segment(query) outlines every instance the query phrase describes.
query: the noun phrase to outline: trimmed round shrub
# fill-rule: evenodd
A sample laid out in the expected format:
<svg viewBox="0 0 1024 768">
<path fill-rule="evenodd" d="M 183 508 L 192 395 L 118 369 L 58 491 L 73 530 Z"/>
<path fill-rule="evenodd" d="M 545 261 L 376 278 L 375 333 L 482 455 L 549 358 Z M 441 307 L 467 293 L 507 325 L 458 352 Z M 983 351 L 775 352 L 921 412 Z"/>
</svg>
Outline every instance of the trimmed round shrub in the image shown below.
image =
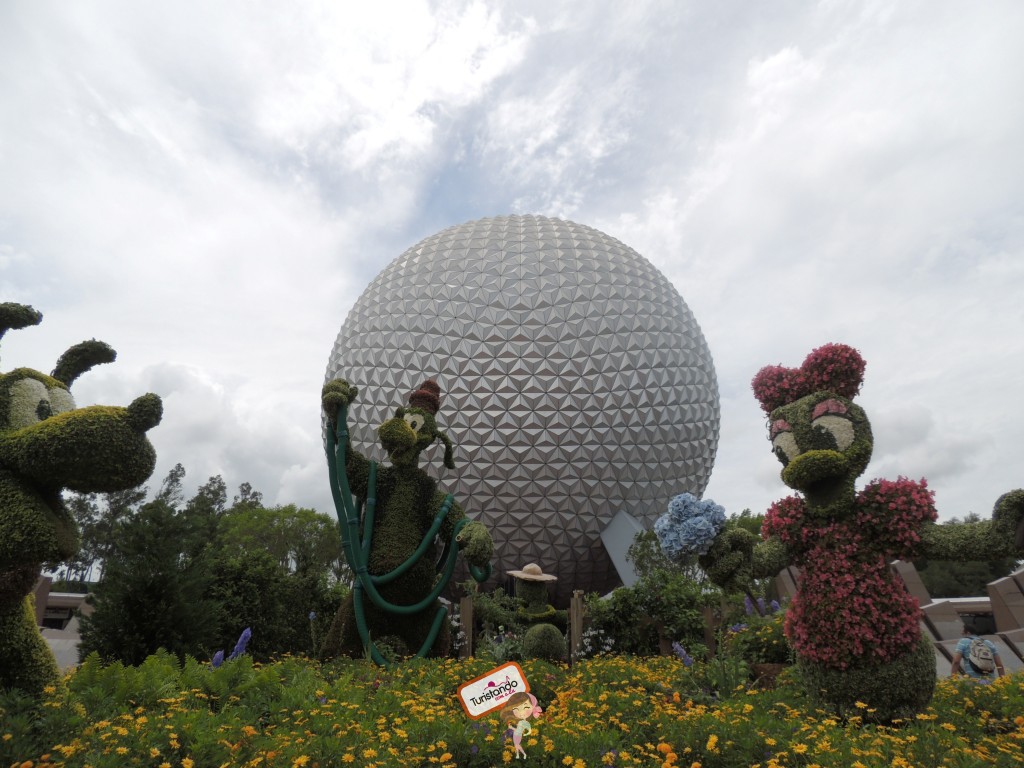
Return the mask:
<svg viewBox="0 0 1024 768">
<path fill-rule="evenodd" d="M 566 645 L 565 640 L 558 628 L 551 624 L 536 624 L 527 631 L 522 644 L 522 654 L 525 659 L 539 658 L 554 661 L 563 661 L 566 655 Z"/>
</svg>

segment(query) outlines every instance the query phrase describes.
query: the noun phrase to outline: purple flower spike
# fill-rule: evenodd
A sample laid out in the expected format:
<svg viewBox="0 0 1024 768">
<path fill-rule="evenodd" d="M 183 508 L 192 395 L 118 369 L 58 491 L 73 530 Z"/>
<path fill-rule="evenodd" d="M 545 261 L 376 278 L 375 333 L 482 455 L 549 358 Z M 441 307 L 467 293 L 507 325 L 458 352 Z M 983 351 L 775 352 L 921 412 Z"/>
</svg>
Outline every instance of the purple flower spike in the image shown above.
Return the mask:
<svg viewBox="0 0 1024 768">
<path fill-rule="evenodd" d="M 239 638 L 234 649 L 228 659 L 229 661 L 234 659 L 245 653 L 246 647 L 252 635 L 250 628 L 245 628 Z"/>
<path fill-rule="evenodd" d="M 686 667 L 690 667 L 694 662 L 693 658 L 687 653 L 685 649 L 678 641 L 674 641 L 672 645 L 672 649 L 679 659 L 683 662 Z"/>
<path fill-rule="evenodd" d="M 224 660 L 224 650 L 219 650 L 213 657 L 211 661 L 211 665 L 214 669 L 220 667 Z"/>
</svg>

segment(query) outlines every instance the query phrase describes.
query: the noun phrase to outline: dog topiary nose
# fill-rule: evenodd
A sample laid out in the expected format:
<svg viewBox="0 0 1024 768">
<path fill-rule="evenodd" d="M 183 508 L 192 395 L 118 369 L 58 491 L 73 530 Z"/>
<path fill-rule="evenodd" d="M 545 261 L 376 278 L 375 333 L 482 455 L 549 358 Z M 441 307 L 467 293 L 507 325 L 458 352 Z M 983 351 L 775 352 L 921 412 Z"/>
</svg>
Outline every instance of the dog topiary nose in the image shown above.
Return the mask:
<svg viewBox="0 0 1024 768">
<path fill-rule="evenodd" d="M 162 417 L 162 402 L 158 394 L 148 393 L 134 400 L 128 407 L 128 420 L 134 429 L 140 432 L 145 432 L 159 424 Z"/>
</svg>

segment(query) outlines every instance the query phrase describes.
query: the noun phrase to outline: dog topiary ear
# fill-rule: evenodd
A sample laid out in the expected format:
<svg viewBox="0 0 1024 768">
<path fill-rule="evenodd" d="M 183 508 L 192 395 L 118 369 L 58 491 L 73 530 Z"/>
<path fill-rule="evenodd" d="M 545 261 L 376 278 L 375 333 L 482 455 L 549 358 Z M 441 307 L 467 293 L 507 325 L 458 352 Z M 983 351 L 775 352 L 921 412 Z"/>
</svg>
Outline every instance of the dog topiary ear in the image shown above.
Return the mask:
<svg viewBox="0 0 1024 768">
<path fill-rule="evenodd" d="M 51 375 L 69 387 L 78 376 L 97 365 L 112 362 L 116 359 L 116 352 L 106 343 L 94 339 L 76 344 L 63 353 L 59 359 Z"/>
<path fill-rule="evenodd" d="M 443 461 L 445 467 L 449 469 L 454 469 L 455 467 L 453 456 L 453 449 L 452 444 L 445 432 L 438 430 L 437 437 L 436 439 L 441 440 L 445 446 L 444 460 Z"/>
<path fill-rule="evenodd" d="M 15 330 L 38 324 L 42 321 L 42 314 L 31 306 L 8 302 L 0 303 L 0 340 L 8 330 Z"/>
</svg>

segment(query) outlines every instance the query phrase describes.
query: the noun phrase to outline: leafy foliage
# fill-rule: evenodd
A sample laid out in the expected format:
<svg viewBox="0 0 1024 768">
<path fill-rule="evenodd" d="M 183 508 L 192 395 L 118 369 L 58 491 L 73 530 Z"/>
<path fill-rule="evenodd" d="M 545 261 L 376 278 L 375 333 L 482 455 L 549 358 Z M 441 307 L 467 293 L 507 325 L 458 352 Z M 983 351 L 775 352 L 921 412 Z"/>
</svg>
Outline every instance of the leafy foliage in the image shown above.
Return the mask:
<svg viewBox="0 0 1024 768">
<path fill-rule="evenodd" d="M 318 652 L 317 639 L 325 635 L 333 615 L 348 589 L 344 585 L 329 585 L 325 571 L 312 569 L 291 573 L 270 552 L 255 550 L 244 555 L 221 553 L 214 564 L 215 581 L 209 594 L 216 601 L 219 635 L 223 640 L 237 634 L 247 627 L 253 627 L 254 638 L 249 650 L 256 660 L 264 660 L 285 652 L 313 656 Z"/>
<path fill-rule="evenodd" d="M 704 607 L 717 604 L 722 592 L 703 580 L 700 570 L 693 564 L 677 564 L 664 555 L 653 530 L 639 533 L 627 554 L 640 578 L 634 586 L 617 588 L 606 599 L 594 593 L 586 596 L 586 612 L 590 629 L 615 639 L 615 652 L 643 655 L 657 654 L 660 649 L 659 635 L 680 642 L 687 648 L 704 648 Z"/>
<path fill-rule="evenodd" d="M 930 560 L 923 558 L 915 562 L 920 576 L 930 596 L 936 598 L 973 597 L 987 595 L 987 584 L 1011 574 L 1017 569 L 1019 560 L 1012 557 L 994 559 L 990 561 L 969 561 L 963 562 Z"/>
<path fill-rule="evenodd" d="M 286 570 L 298 572 L 321 569 L 325 564 L 337 580 L 348 580 L 351 574 L 344 562 L 336 523 L 326 516 L 309 509 L 298 508 L 294 505 L 279 506 L 272 509 L 244 504 L 235 506 L 220 518 L 218 532 L 221 547 L 226 555 L 260 551 L 270 554 Z"/>
<path fill-rule="evenodd" d="M 776 663 L 780 664 L 791 663 L 793 659 L 793 652 L 784 634 L 784 611 L 778 610 L 762 616 L 754 612 L 747 616 L 743 622 L 738 622 L 729 627 L 724 637 L 724 644 L 728 653 L 738 656 L 750 664 Z"/>
<path fill-rule="evenodd" d="M 218 603 L 208 596 L 213 579 L 212 564 L 207 558 L 184 555 L 181 544 L 189 534 L 182 517 L 164 501 L 156 500 L 145 505 L 118 529 L 118 550 L 105 564 L 106 578 L 95 589 L 93 614 L 82 617 L 80 654 L 84 657 L 95 651 L 104 659 L 139 664 L 160 647 L 182 658 L 187 654 L 203 656 L 217 639 Z"/>
<path fill-rule="evenodd" d="M 182 659 L 189 654 L 208 659 L 212 649 L 231 645 L 245 626 L 254 630 L 250 652 L 260 661 L 282 653 L 314 654 L 345 594 L 337 533 L 329 518 L 292 505 L 270 509 L 259 506 L 260 494 L 244 483 L 233 506 L 226 507 L 227 490 L 221 477 L 212 477 L 186 502 L 182 491 L 185 469 L 178 463 L 165 478 L 152 502 L 133 507 L 146 498 L 144 489 L 112 496 L 103 506 L 94 498 L 80 497 L 70 506 L 94 517 L 82 526 L 93 536 L 89 551 L 104 554 L 103 578 L 95 587 L 93 616 L 82 619 L 82 656 L 94 651 L 105 659 L 136 663 L 161 647 Z"/>
<path fill-rule="evenodd" d="M 77 408 L 68 386 L 84 371 L 115 358 L 114 349 L 94 339 L 73 346 L 58 359 L 53 375 L 22 367 L 0 375 L 0 687 L 15 687 L 34 695 L 58 680 L 57 664 L 36 625 L 32 588 L 45 565 L 51 566 L 74 557 L 80 546 L 79 532 L 60 495 L 67 489 L 90 492 L 118 490 L 138 484 L 151 474 L 156 453 L 144 433 L 161 421 L 162 401 L 155 394 L 143 394 L 126 407 L 100 406 Z M 40 323 L 43 315 L 27 305 L 4 303 L 0 305 L 0 333 Z"/>
<path fill-rule="evenodd" d="M 749 508 L 743 510 L 739 515 L 731 515 L 730 520 L 734 525 L 748 531 L 760 539 L 762 527 L 765 519 L 765 514 L 753 514 Z"/>
<path fill-rule="evenodd" d="M 934 689 L 936 678 L 935 652 L 931 640 L 922 636 L 911 653 L 905 654 L 885 663 L 864 665 L 844 670 L 838 670 L 797 658 L 798 674 L 812 702 L 821 706 L 827 706 L 841 716 L 859 714 L 876 722 L 912 718 L 926 707 Z M 858 701 L 863 706 L 864 712 L 859 712 Z"/>
<path fill-rule="evenodd" d="M 517 611 L 520 605 L 519 601 L 513 596 L 506 593 L 503 588 L 499 587 L 490 592 L 479 591 L 475 581 L 460 582 L 458 586 L 472 598 L 474 619 L 484 631 L 492 631 L 499 627 L 513 626 L 518 622 Z"/>
</svg>

